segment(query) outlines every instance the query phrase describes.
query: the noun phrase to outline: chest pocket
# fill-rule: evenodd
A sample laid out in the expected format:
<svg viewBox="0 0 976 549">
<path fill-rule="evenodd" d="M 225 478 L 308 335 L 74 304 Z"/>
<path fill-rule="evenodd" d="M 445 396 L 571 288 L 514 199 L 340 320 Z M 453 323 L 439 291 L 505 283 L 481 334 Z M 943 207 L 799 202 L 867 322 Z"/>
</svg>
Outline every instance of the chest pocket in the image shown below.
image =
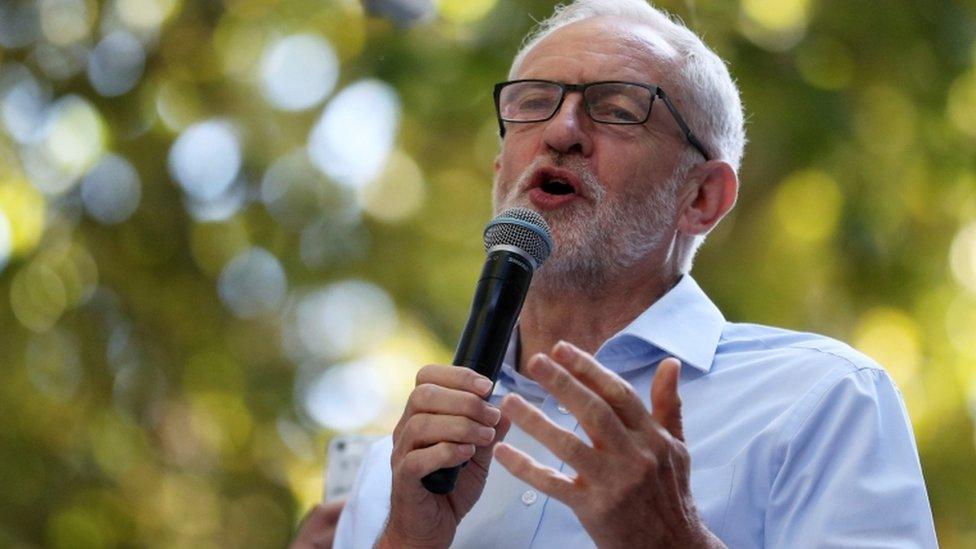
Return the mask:
<svg viewBox="0 0 976 549">
<path fill-rule="evenodd" d="M 692 469 L 690 482 L 693 497 L 700 516 L 710 531 L 718 537 L 722 537 L 732 489 L 733 474 L 735 467 L 734 462 L 724 466 L 704 469 Z"/>
</svg>

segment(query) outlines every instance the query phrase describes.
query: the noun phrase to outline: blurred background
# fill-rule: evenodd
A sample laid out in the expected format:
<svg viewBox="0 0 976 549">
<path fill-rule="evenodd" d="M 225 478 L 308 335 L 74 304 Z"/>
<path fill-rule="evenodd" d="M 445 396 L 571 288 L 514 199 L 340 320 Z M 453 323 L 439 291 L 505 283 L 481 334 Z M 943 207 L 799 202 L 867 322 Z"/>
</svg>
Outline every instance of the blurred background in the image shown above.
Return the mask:
<svg viewBox="0 0 976 549">
<path fill-rule="evenodd" d="M 552 2 L 520 0 L 1 0 L 0 5 L 0 487 L 0 547 L 109 547 L 115 546 L 280 547 L 289 540 L 296 522 L 321 495 L 326 442 L 337 432 L 390 432 L 420 365 L 450 360 L 483 258 L 480 231 L 490 216 L 489 190 L 497 137 L 490 93 L 531 24 L 551 13 Z M 976 4 L 972 0 L 864 2 L 833 0 L 669 0 L 659 4 L 679 16 L 730 62 L 747 107 L 749 137 L 738 208 L 707 241 L 693 273 L 729 318 L 820 332 L 848 341 L 886 366 L 903 391 L 914 425 L 941 542 L 947 548 L 976 546 L 976 52 Z"/>
</svg>

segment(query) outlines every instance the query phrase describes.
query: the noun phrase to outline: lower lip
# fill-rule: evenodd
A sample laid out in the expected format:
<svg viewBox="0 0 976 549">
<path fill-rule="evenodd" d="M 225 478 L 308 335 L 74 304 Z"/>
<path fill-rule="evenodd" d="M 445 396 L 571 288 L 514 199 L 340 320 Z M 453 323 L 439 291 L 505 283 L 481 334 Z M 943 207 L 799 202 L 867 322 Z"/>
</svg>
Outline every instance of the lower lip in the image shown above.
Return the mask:
<svg viewBox="0 0 976 549">
<path fill-rule="evenodd" d="M 555 209 L 561 207 L 579 197 L 576 193 L 561 195 L 556 195 L 547 193 L 537 186 L 529 192 L 529 197 L 533 205 L 541 209 Z"/>
</svg>

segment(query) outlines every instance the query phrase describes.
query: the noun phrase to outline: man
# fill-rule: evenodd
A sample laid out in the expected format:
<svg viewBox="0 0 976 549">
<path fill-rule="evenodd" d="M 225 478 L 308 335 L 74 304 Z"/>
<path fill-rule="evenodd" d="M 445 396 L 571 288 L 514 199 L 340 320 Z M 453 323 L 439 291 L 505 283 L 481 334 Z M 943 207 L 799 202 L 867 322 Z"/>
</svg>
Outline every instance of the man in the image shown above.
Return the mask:
<svg viewBox="0 0 976 549">
<path fill-rule="evenodd" d="M 533 282 L 497 385 L 464 368 L 441 365 L 424 366 L 393 436 L 373 447 L 338 524 L 337 547 L 741 547 L 935 547 L 934 529 L 912 433 L 900 396 L 883 369 L 847 346 L 823 337 L 759 326 L 728 323 L 687 273 L 700 241 L 734 205 L 738 186 L 736 173 L 745 141 L 739 95 L 723 63 L 692 33 L 640 0 L 581 0 L 555 13 L 514 59 L 509 82 L 498 86 L 495 94 L 503 140 L 495 166 L 495 211 L 519 205 L 540 211 L 551 227 L 556 248 Z M 456 489 L 447 496 L 428 493 L 419 480 L 434 470 L 464 463 Z"/>
</svg>

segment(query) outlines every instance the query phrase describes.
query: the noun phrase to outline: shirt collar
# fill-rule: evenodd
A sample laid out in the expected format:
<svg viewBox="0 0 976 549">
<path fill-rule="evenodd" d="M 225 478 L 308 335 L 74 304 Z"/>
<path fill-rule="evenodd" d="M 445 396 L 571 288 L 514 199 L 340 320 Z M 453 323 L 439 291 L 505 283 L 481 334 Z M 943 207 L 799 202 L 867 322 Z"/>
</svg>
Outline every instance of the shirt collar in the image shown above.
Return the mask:
<svg viewBox="0 0 976 549">
<path fill-rule="evenodd" d="M 675 286 L 623 329 L 605 342 L 597 352 L 596 358 L 618 373 L 638 367 L 645 367 L 666 356 L 673 356 L 704 373 L 709 372 L 726 320 L 719 310 L 690 275 L 685 275 Z M 546 393 L 532 381 L 515 371 L 518 343 L 518 327 L 513 334 L 503 362 L 502 373 L 521 393 L 541 397 Z M 495 389 L 502 389 L 501 384 L 497 384 Z M 509 391 L 504 388 L 499 395 Z"/>
<path fill-rule="evenodd" d="M 725 317 L 690 275 L 684 275 L 677 285 L 654 303 L 626 327 L 604 343 L 597 354 L 614 353 L 614 348 L 619 347 L 629 340 L 644 342 L 705 373 L 709 372 L 725 323 Z"/>
</svg>

